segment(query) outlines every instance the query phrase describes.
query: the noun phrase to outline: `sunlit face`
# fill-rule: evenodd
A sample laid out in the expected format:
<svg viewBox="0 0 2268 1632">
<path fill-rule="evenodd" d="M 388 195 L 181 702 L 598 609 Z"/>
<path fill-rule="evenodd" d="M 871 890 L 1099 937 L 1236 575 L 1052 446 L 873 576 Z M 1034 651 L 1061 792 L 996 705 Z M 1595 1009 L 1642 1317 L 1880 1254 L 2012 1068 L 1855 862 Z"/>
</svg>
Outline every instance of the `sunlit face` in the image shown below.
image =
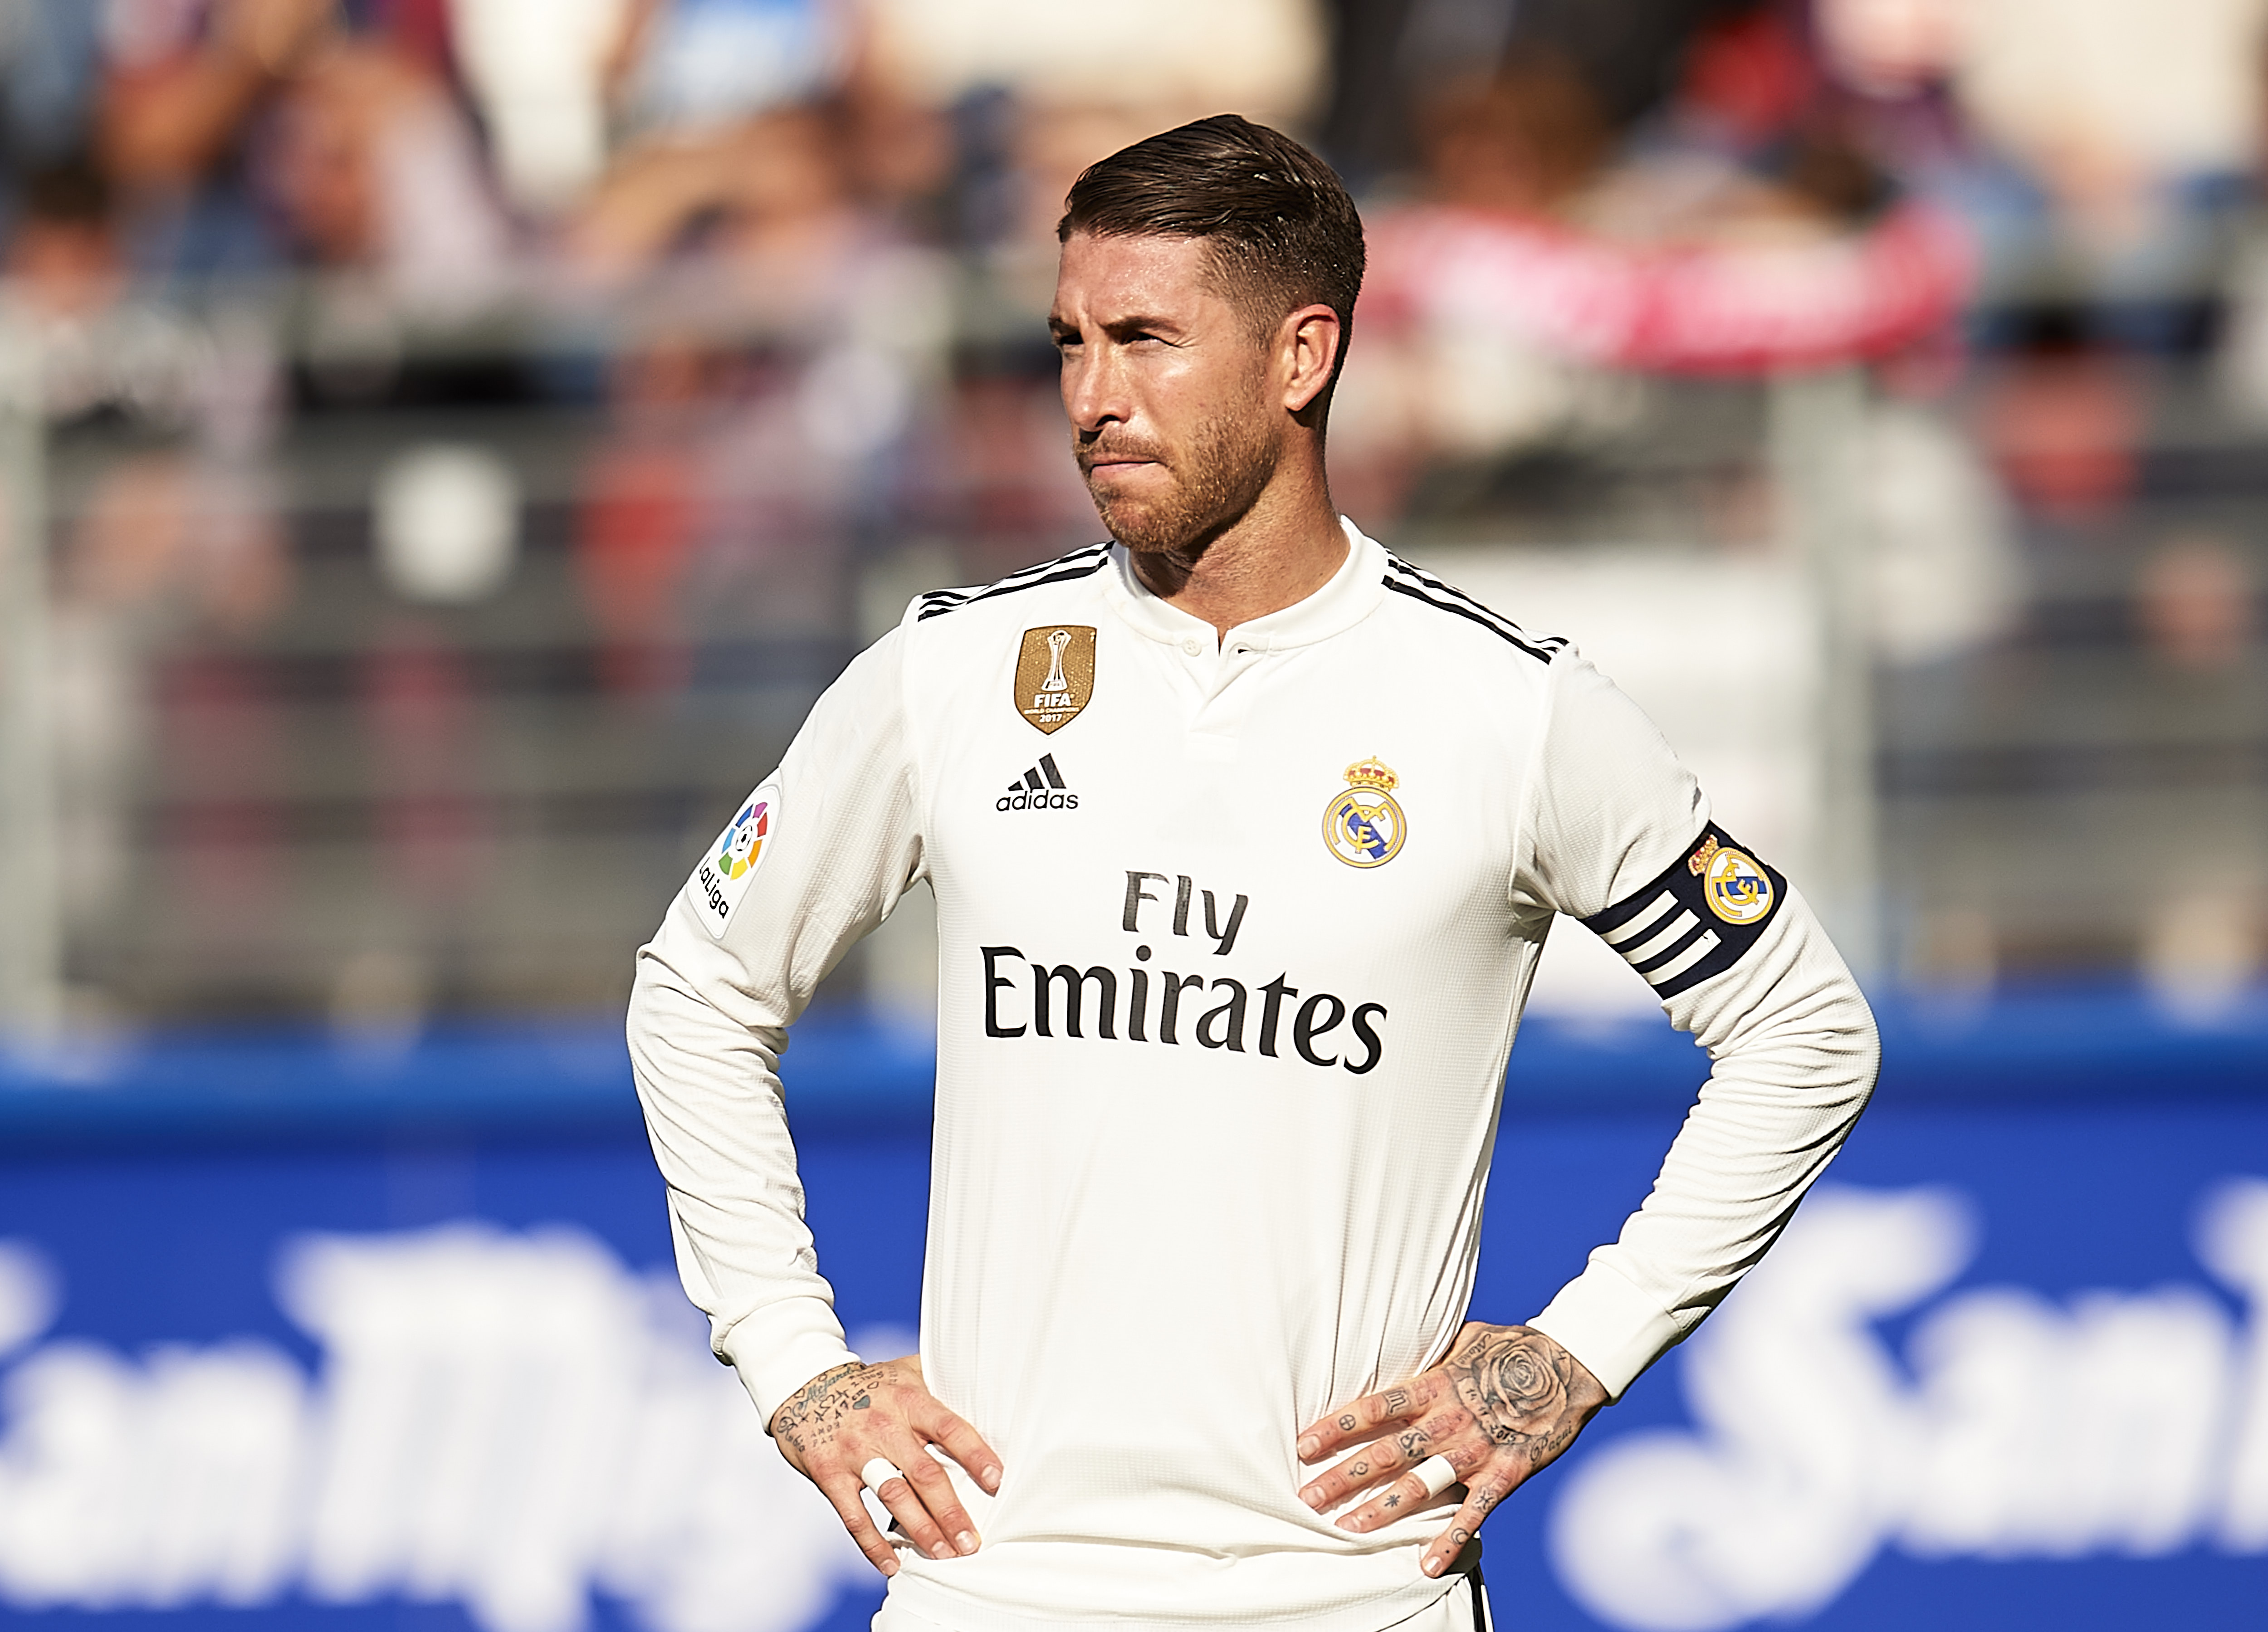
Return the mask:
<svg viewBox="0 0 2268 1632">
<path fill-rule="evenodd" d="M 1285 415 L 1270 391 L 1270 352 L 1219 286 L 1202 240 L 1159 237 L 1097 237 L 1081 233 L 1064 243 L 1049 326 L 1061 357 L 1061 387 L 1078 463 L 1102 520 L 1116 538 L 1135 552 L 1162 553 L 1208 540 L 1248 511 L 1271 479 L 1283 446 Z"/>
</svg>

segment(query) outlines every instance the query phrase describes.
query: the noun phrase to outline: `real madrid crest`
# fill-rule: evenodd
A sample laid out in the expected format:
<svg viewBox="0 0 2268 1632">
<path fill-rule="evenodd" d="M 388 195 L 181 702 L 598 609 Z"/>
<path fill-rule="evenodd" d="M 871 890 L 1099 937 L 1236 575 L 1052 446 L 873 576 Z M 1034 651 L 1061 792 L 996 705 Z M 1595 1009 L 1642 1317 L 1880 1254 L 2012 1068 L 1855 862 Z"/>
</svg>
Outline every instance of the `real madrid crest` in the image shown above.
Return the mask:
<svg viewBox="0 0 2268 1632">
<path fill-rule="evenodd" d="M 1704 897 L 1712 913 L 1730 924 L 1745 925 L 1757 922 L 1770 913 L 1774 901 L 1774 886 L 1764 868 L 1742 850 L 1721 843 L 1712 834 L 1688 860 L 1688 870 L 1702 878 Z"/>
<path fill-rule="evenodd" d="M 1096 669 L 1096 629 L 1091 626 L 1042 626 L 1024 632 L 1014 678 L 1014 703 L 1020 716 L 1043 734 L 1051 734 L 1075 718 L 1092 699 Z"/>
<path fill-rule="evenodd" d="M 1348 786 L 1329 802 L 1323 819 L 1323 837 L 1332 854 L 1349 865 L 1365 869 L 1379 866 L 1392 859 L 1402 847 L 1408 829 L 1403 812 L 1391 795 L 1400 778 L 1374 756 L 1348 767 L 1344 775 Z"/>
</svg>

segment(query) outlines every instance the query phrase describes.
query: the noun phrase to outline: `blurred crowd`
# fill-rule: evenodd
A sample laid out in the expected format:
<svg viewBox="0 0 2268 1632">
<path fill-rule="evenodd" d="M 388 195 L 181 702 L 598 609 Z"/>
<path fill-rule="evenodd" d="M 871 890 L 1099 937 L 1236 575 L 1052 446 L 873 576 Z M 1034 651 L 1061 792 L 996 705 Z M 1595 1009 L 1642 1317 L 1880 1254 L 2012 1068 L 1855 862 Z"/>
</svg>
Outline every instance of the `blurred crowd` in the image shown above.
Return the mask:
<svg viewBox="0 0 2268 1632">
<path fill-rule="evenodd" d="M 0 0 L 0 215 L 14 287 L 48 334 L 48 401 L 62 419 L 106 409 L 195 424 L 231 449 L 256 445 L 280 404 L 444 399 L 497 385 L 462 358 L 541 341 L 555 364 L 509 371 L 515 392 L 614 405 L 622 452 L 600 474 L 592 567 L 625 637 L 659 595 L 622 539 L 676 526 L 637 496 L 709 445 L 733 472 L 793 467 L 795 494 L 735 493 L 737 517 L 884 505 L 998 539 L 1004 562 L 1077 523 L 1077 496 L 1037 452 L 1053 439 L 1027 401 L 1061 194 L 1082 164 L 1145 132 L 1226 107 L 1315 136 L 1359 187 L 1373 223 L 1374 268 L 1337 452 L 1350 503 L 1390 518 L 1429 468 L 1608 432 L 1630 419 L 1629 371 L 1742 376 L 1852 357 L 1883 363 L 1900 390 L 1942 392 L 1973 352 L 2021 362 L 1977 424 L 2020 498 L 2080 508 L 2121 491 L 2119 449 L 2140 408 L 2123 359 L 2214 352 L 2232 411 L 2268 417 L 2268 238 L 2255 226 L 2268 55 L 2258 0 L 1162 0 L 1113 26 L 1020 0 Z M 727 430 L 694 408 L 758 404 Z M 954 411 L 915 416 L 942 389 Z"/>
<path fill-rule="evenodd" d="M 1842 358 L 1881 361 L 1900 389 L 1941 392 L 1971 351 L 2023 361 L 1977 423 L 2020 497 L 2079 508 L 2120 490 L 2118 446 L 2139 408 L 2122 358 L 2216 350 L 2235 409 L 2268 416 L 2268 254 L 2254 224 L 2268 61 L 2261 0 L 1167 0 L 1111 26 L 1020 0 L 0 0 L 6 268 L 48 338 L 48 400 L 59 418 L 108 409 L 188 423 L 228 449 L 256 445 L 281 402 L 421 401 L 496 386 L 460 359 L 540 338 L 556 364 L 512 371 L 515 392 L 613 405 L 621 445 L 595 474 L 591 568 L 625 640 L 660 599 L 670 545 L 624 542 L 693 525 L 661 501 L 711 449 L 729 487 L 792 467 L 795 492 L 735 491 L 724 503 L 743 532 L 817 506 L 850 526 L 862 504 L 991 537 L 1020 559 L 1079 515 L 1029 394 L 1060 196 L 1082 164 L 1145 132 L 1226 107 L 1316 136 L 1366 198 L 1375 262 L 1337 454 L 1351 503 L 1390 517 L 1429 467 L 1568 441 L 1628 421 L 1627 371 L 1743 375 Z M 902 435 L 940 389 L 957 398 L 923 446 Z M 733 402 L 729 428 L 699 408 Z"/>
<path fill-rule="evenodd" d="M 585 427 L 564 468 L 541 478 L 472 440 L 401 452 L 355 496 L 389 608 L 355 626 L 348 696 L 389 799 L 379 838 L 408 897 L 448 901 L 479 871 L 483 808 L 453 793 L 480 744 L 478 662 L 435 618 L 495 594 L 537 512 L 550 516 L 597 693 L 630 701 L 677 695 L 734 642 L 864 639 L 932 580 L 977 581 L 1084 539 L 1093 517 L 1064 452 L 1043 327 L 1060 198 L 1080 166 L 1148 131 L 1229 107 L 1314 139 L 1355 186 L 1372 232 L 1373 270 L 1333 427 L 1340 503 L 1375 528 L 1504 489 L 1459 474 L 1537 466 L 1631 434 L 1650 380 L 1745 380 L 1828 363 L 1868 364 L 1880 403 L 1863 451 L 1885 658 L 1924 666 L 1987 643 L 2019 614 L 2028 539 L 2117 517 L 2150 482 L 2145 450 L 2175 364 L 2209 380 L 2216 424 L 2268 424 L 2268 0 L 1160 0 L 1108 18 L 1037 0 L 0 0 L 0 230 L 15 321 L 40 336 L 41 413 L 63 445 L 90 426 L 114 449 L 60 506 L 58 686 L 84 821 L 71 826 L 81 915 L 124 887 L 126 783 L 167 758 L 210 939 L 257 918 L 281 816 L 240 792 L 289 758 L 271 675 L 248 647 L 310 621 L 307 474 L 287 445 L 325 412 L 568 411 Z M 2250 540 L 2207 523 L 2146 544 L 2125 588 L 2132 629 L 2173 674 L 2240 680 L 2252 660 L 2257 570 Z M 1736 482 L 1702 527 L 1752 539 L 1763 502 Z M 153 687 L 135 679 L 153 633 L 195 629 Z"/>
</svg>

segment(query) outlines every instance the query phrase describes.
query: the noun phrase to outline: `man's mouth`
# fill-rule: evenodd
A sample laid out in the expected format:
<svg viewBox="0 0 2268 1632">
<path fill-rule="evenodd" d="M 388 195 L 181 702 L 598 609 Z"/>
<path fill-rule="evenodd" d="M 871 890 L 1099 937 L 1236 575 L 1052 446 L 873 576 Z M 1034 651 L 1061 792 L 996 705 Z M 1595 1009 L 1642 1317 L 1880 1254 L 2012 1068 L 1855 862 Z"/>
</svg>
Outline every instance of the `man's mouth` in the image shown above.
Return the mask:
<svg viewBox="0 0 2268 1632">
<path fill-rule="evenodd" d="M 1099 471 L 1160 463 L 1154 454 L 1132 449 L 1110 448 L 1082 450 L 1078 453 L 1078 461 L 1082 470 L 1090 476 Z"/>
</svg>

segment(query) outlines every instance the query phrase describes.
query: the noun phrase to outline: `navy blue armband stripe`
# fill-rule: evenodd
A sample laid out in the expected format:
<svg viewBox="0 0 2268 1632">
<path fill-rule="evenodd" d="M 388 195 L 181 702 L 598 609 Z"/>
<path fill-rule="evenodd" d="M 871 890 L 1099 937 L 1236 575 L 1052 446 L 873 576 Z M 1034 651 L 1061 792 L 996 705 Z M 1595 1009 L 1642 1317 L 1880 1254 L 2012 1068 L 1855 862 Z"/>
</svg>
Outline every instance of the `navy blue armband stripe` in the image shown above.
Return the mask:
<svg viewBox="0 0 2268 1632">
<path fill-rule="evenodd" d="M 1776 916 L 1788 888 L 1782 875 L 1736 844 L 1723 830 L 1712 823 L 1665 872 L 1621 900 L 1581 921 L 1636 968 L 1664 1001 L 1731 967 L 1743 957 Z"/>
</svg>

